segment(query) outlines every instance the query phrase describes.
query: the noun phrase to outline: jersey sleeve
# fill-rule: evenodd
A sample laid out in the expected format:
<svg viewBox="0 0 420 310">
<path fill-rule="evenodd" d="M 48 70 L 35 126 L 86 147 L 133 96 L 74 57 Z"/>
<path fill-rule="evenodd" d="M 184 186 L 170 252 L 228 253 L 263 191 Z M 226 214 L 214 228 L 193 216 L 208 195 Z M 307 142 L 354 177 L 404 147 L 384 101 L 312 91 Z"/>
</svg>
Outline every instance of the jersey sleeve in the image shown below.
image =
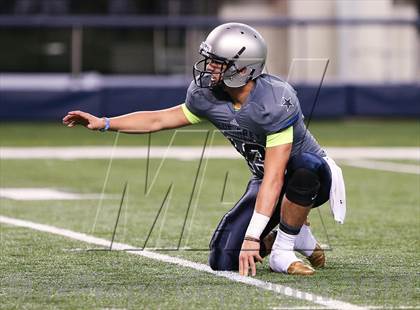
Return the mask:
<svg viewBox="0 0 420 310">
<path fill-rule="evenodd" d="M 202 120 L 202 119 L 193 113 L 189 110 L 185 103 L 184 102 L 181 106 L 183 112 L 185 116 L 191 124 L 196 124 L 201 122 Z"/>
<path fill-rule="evenodd" d="M 274 147 L 280 145 L 291 143 L 293 142 L 293 126 L 289 126 L 288 128 L 280 132 L 267 135 L 266 140 L 266 147 Z"/>
<path fill-rule="evenodd" d="M 258 101 L 253 104 L 254 108 L 252 115 L 254 121 L 265 135 L 270 138 L 271 142 L 274 137 L 278 137 L 273 141 L 278 141 L 279 137 L 282 136 L 293 137 L 293 130 L 286 131 L 288 128 L 293 126 L 301 116 L 300 104 L 293 88 L 287 83 L 283 82 L 282 84 L 273 86 L 268 89 L 266 89 L 264 94 Z M 284 132 L 283 134 L 275 136 L 271 135 Z"/>
<path fill-rule="evenodd" d="M 196 122 L 197 118 L 202 119 L 204 116 L 202 112 L 203 112 L 200 104 L 200 92 L 199 94 L 200 89 L 195 85 L 194 81 L 192 81 L 189 86 L 187 92 L 184 105 L 183 110 L 186 115 L 187 119 L 190 120 L 190 116 L 192 120 Z M 192 115 L 195 117 L 191 117 Z"/>
</svg>

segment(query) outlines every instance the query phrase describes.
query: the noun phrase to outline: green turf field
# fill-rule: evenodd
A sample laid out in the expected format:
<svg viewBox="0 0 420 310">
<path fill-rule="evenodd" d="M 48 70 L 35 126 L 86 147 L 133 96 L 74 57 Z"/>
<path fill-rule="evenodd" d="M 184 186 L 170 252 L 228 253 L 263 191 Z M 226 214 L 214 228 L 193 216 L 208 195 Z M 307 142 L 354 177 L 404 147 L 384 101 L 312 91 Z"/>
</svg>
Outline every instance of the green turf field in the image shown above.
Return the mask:
<svg viewBox="0 0 420 310">
<path fill-rule="evenodd" d="M 250 175 L 244 162 L 240 160 L 213 159 L 199 165 L 199 160 L 167 160 L 162 163 L 157 159 L 151 160 L 146 181 L 146 159 L 116 160 L 30 160 L 2 159 L 0 163 L 0 188 L 52 188 L 69 192 L 89 194 L 104 192 L 104 199 L 70 200 L 26 200 L 0 199 L 0 215 L 46 224 L 111 239 L 125 181 L 128 185 L 116 235 L 116 241 L 142 248 L 147 238 L 147 247 L 161 248 L 159 252 L 201 263 L 207 263 L 207 247 L 213 231 L 221 217 L 241 196 Z M 214 276 L 209 274 L 121 252 L 86 251 L 94 246 L 81 242 L 28 229 L 1 224 L 0 295 L 2 308 L 130 309 L 148 308 L 155 309 L 266 309 L 320 306 L 315 304 Z M 420 202 L 420 175 L 355 168 L 344 166 L 343 170 L 347 185 L 348 213 L 345 225 L 334 224 L 327 204 L 312 212 L 310 219 L 312 228 L 319 241 L 331 248 L 327 252 L 327 266 L 311 277 L 296 277 L 269 273 L 267 261 L 258 267 L 256 278 L 357 305 L 388 308 L 420 307 L 418 299 L 420 285 L 418 276 L 420 253 L 419 234 Z M 314 123 L 313 130 L 324 144 L 334 146 L 418 146 L 418 122 L 348 121 Z M 36 146 L 113 144 L 115 135 L 94 133 L 76 129 L 72 130 L 49 124 L 1 124 L 1 146 Z M 127 135 L 119 138 L 120 145 L 145 145 L 146 137 Z M 161 145 L 170 141 L 167 133 L 161 136 L 152 135 L 152 144 Z M 180 245 L 183 250 L 172 251 L 178 244 L 188 207 L 188 214 Z M 200 145 L 200 139 L 197 135 L 195 144 L 189 139 L 178 141 L 180 145 Z M 160 214 L 151 232 L 153 222 L 162 206 Z M 419 164 L 412 160 L 397 162 Z M 166 202 L 163 197 L 171 189 Z M 336 133 L 328 135 L 334 128 Z M 146 195 L 146 182 L 149 191 Z"/>
</svg>

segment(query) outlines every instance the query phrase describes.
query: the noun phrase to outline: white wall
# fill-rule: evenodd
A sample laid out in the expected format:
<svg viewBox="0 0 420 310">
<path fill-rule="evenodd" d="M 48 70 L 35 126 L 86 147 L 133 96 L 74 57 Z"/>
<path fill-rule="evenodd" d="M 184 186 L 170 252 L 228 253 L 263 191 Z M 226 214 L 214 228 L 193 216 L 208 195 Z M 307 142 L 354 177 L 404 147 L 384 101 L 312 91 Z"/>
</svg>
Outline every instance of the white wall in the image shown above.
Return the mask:
<svg viewBox="0 0 420 310">
<path fill-rule="evenodd" d="M 339 43 L 338 48 L 339 60 L 339 78 L 347 80 L 358 81 L 362 80 L 383 82 L 384 81 L 408 81 L 413 80 L 419 77 L 419 62 L 418 37 L 414 27 L 402 26 L 365 26 L 363 27 L 347 27 L 339 29 Z M 343 0 L 337 2 L 337 16 L 342 17 L 376 17 L 385 18 L 398 17 L 402 18 L 407 17 L 415 17 L 416 13 L 414 7 L 409 5 L 399 6 L 393 6 L 391 0 L 369 0 L 361 1 Z"/>
<path fill-rule="evenodd" d="M 287 11 L 287 2 L 283 1 L 256 1 L 252 2 L 244 0 L 246 1 L 237 1 L 232 3 L 226 2 L 221 8 L 219 12 L 220 17 L 232 20 L 243 18 L 262 18 L 286 15 Z M 272 74 L 284 74 L 287 70 L 289 66 L 288 57 L 288 39 L 287 30 L 284 28 L 260 27 L 255 27 L 258 32 L 264 37 L 268 47 L 268 55 L 266 65 L 266 71 Z"/>
<path fill-rule="evenodd" d="M 258 28 L 266 40 L 269 48 L 267 66 L 267 71 L 295 81 L 300 80 L 315 82 L 319 81 L 322 75 L 327 58 L 329 62 L 326 79 L 330 81 L 379 82 L 406 81 L 420 80 L 420 61 L 419 36 L 413 26 L 330 26 L 313 26 L 311 27 L 292 27 L 284 29 Z M 414 6 L 408 4 L 395 6 L 392 0 L 289 0 L 253 1 L 241 0 L 243 1 L 226 2 L 218 12 L 221 17 L 234 20 L 236 18 L 260 18 L 280 16 L 286 16 L 300 18 L 333 18 L 337 17 L 348 18 L 354 17 L 359 18 L 413 18 L 417 14 Z"/>
<path fill-rule="evenodd" d="M 294 68 L 291 72 L 293 80 L 304 80 L 314 82 L 318 82 L 322 77 L 328 59 L 329 61 L 325 79 L 329 80 L 335 77 L 337 73 L 338 62 L 337 53 L 337 31 L 335 27 L 321 26 L 311 26 L 309 27 L 294 27 L 289 30 L 290 43 L 289 48 L 289 53 L 290 61 L 294 60 Z M 336 1 L 324 0 L 296 0 L 294 1 L 289 1 L 289 16 L 297 18 L 330 18 L 335 16 L 335 11 Z"/>
</svg>

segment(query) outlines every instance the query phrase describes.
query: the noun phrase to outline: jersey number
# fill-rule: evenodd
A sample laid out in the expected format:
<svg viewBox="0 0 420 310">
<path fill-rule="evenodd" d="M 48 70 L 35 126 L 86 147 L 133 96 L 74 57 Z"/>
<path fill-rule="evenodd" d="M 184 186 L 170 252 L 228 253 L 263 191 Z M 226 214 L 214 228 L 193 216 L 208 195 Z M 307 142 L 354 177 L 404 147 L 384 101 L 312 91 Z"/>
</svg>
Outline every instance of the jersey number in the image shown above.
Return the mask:
<svg viewBox="0 0 420 310">
<path fill-rule="evenodd" d="M 264 168 L 265 148 L 259 144 L 247 142 L 237 141 L 229 137 L 228 138 L 229 140 L 238 152 L 245 158 L 250 169 L 253 174 L 259 177 L 263 177 L 264 173 Z"/>
</svg>

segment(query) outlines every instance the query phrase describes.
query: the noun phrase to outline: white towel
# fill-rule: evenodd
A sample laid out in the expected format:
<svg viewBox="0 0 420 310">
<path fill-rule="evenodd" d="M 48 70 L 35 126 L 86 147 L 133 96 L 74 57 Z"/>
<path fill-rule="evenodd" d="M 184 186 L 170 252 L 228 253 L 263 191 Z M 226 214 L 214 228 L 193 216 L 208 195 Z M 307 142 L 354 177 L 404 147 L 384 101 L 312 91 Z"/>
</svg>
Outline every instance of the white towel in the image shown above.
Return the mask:
<svg viewBox="0 0 420 310">
<path fill-rule="evenodd" d="M 330 208 L 334 218 L 334 220 L 343 225 L 345 219 L 346 211 L 346 199 L 345 186 L 342 172 L 341 168 L 337 165 L 333 159 L 327 156 L 323 158 L 329 166 L 331 173 L 332 180 L 331 184 L 330 195 L 329 204 L 330 202 Z"/>
</svg>

